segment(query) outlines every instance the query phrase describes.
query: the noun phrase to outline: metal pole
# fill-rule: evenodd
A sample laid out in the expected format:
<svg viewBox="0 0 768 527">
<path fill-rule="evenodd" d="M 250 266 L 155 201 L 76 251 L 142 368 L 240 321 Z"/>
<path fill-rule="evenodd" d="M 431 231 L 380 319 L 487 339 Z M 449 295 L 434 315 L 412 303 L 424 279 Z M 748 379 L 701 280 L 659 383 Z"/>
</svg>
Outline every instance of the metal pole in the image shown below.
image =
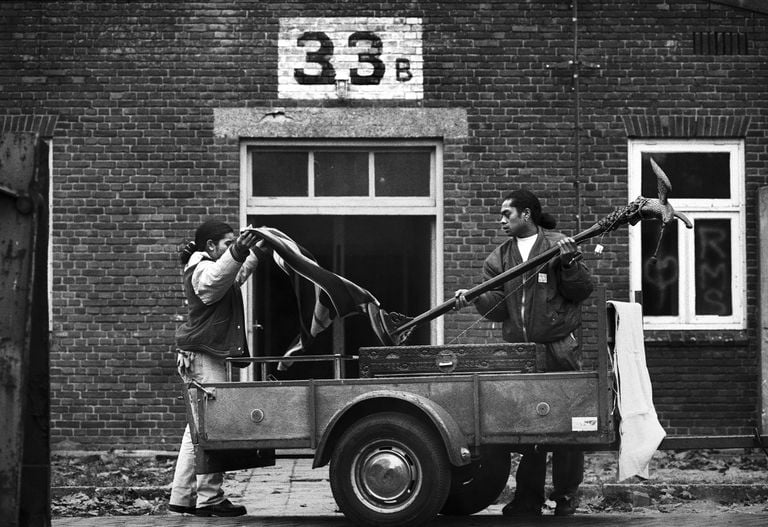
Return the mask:
<svg viewBox="0 0 768 527">
<path fill-rule="evenodd" d="M 574 118 L 575 166 L 574 184 L 576 207 L 576 231 L 581 232 L 582 219 L 581 208 L 581 194 L 580 177 L 581 173 L 580 152 L 580 81 L 579 77 L 580 69 L 580 65 L 578 45 L 578 0 L 572 0 L 573 42 L 573 88 L 575 101 Z"/>
<path fill-rule="evenodd" d="M 759 381 L 760 397 L 758 410 L 759 414 L 760 434 L 765 436 L 768 432 L 768 241 L 768 186 L 758 188 L 759 237 L 759 262 L 760 294 L 758 304 L 760 308 L 760 319 L 758 352 L 760 377 Z"/>
</svg>

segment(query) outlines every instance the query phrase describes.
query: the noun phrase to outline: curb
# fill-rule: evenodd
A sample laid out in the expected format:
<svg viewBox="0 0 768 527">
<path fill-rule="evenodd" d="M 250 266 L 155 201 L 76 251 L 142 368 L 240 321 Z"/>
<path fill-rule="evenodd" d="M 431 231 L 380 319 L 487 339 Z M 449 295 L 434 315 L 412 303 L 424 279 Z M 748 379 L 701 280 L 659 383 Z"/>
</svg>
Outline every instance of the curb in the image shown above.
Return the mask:
<svg viewBox="0 0 768 527">
<path fill-rule="evenodd" d="M 637 484 L 584 484 L 580 486 L 580 499 L 606 499 L 629 503 L 635 506 L 645 506 L 662 499 L 680 499 L 688 501 L 701 500 L 708 500 L 720 503 L 733 503 L 747 501 L 768 500 L 768 484 L 709 484 L 639 483 Z M 134 487 L 57 486 L 51 488 L 51 497 L 60 498 L 68 495 L 82 493 L 90 497 L 129 493 L 134 496 L 148 498 L 168 497 L 170 490 L 169 486 Z M 513 498 L 514 487 L 507 486 L 497 499 L 497 503 L 508 502 Z M 553 489 L 547 486 L 547 494 Z"/>
<path fill-rule="evenodd" d="M 120 487 L 116 486 L 108 487 L 82 486 L 57 486 L 51 488 L 51 498 L 61 498 L 68 495 L 82 493 L 90 497 L 94 497 L 121 494 L 131 494 L 132 496 L 146 498 L 168 497 L 170 494 L 170 486 L 134 487 Z"/>
<path fill-rule="evenodd" d="M 579 488 L 579 496 L 581 500 L 600 499 L 617 501 L 631 504 L 638 507 L 647 506 L 659 501 L 667 499 L 690 501 L 701 500 L 706 500 L 724 504 L 730 503 L 760 501 L 768 500 L 768 484 L 693 484 L 659 483 L 607 484 L 582 484 Z M 511 501 L 514 495 L 514 487 L 507 486 L 498 498 L 497 503 Z M 546 486 L 547 495 L 553 490 L 551 486 Z"/>
</svg>

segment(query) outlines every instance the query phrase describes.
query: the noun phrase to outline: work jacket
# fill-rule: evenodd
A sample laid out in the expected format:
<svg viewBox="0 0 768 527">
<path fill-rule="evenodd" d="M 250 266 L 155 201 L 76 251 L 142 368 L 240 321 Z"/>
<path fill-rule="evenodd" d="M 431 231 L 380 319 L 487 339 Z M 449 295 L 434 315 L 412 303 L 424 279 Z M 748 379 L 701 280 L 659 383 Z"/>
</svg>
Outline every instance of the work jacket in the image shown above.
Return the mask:
<svg viewBox="0 0 768 527">
<path fill-rule="evenodd" d="M 581 323 L 580 304 L 593 292 L 593 283 L 589 271 L 582 262 L 574 262 L 569 265 L 563 265 L 559 257 L 555 257 L 548 262 L 532 269 L 521 276 L 506 282 L 478 297 L 475 306 L 478 312 L 490 321 L 502 322 L 502 338 L 508 342 L 525 342 L 550 343 L 563 339 L 574 331 Z M 483 277 L 486 281 L 523 262 L 516 240 L 513 236 L 494 250 L 484 262 Z M 530 259 L 556 246 L 557 242 L 566 237 L 561 233 L 538 228 L 538 235 L 529 255 Z"/>
<path fill-rule="evenodd" d="M 240 288 L 254 270 L 258 262 L 257 258 L 252 252 L 244 262 L 239 262 L 230 248 L 219 259 L 214 261 L 204 252 L 195 252 L 185 267 L 183 279 L 184 289 L 188 307 L 188 321 L 176 329 L 176 344 L 178 348 L 187 351 L 203 352 L 221 358 L 249 356 L 246 338 L 244 308 L 242 294 Z"/>
</svg>

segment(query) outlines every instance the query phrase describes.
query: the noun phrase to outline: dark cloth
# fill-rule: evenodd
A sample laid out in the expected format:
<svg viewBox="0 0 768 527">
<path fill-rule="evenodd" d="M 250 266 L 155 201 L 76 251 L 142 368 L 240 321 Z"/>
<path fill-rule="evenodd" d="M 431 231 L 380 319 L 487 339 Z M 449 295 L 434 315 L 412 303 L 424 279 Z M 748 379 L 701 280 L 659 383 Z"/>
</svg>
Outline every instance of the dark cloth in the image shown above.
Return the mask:
<svg viewBox="0 0 768 527">
<path fill-rule="evenodd" d="M 245 336 L 245 324 L 242 294 L 238 283 L 233 283 L 219 300 L 207 306 L 195 293 L 192 283 L 192 277 L 197 266 L 196 264 L 185 269 L 183 279 L 184 292 L 188 305 L 188 320 L 176 329 L 176 346 L 186 351 L 200 351 L 222 358 L 248 357 L 249 353 Z"/>
<path fill-rule="evenodd" d="M 300 334 L 286 354 L 307 349 L 318 335 L 332 324 L 334 320 L 357 314 L 366 314 L 371 307 L 379 305 L 378 300 L 367 290 L 343 277 L 329 271 L 318 265 L 314 258 L 310 253 L 281 231 L 271 228 L 264 227 L 249 229 L 262 238 L 264 242 L 278 254 L 283 262 L 278 264 L 291 280 L 299 309 Z"/>
</svg>

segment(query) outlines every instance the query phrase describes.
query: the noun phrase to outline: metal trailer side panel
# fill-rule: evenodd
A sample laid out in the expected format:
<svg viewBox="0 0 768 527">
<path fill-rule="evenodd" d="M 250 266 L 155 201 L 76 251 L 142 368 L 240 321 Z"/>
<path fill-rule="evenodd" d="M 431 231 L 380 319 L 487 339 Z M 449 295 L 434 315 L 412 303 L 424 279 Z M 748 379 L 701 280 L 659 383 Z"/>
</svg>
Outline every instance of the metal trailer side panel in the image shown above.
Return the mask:
<svg viewBox="0 0 768 527">
<path fill-rule="evenodd" d="M 426 398 L 445 409 L 458 425 L 470 444 L 503 443 L 516 444 L 541 441 L 545 434 L 549 443 L 556 444 L 565 442 L 596 443 L 608 441 L 598 432 L 606 427 L 598 424 L 598 378 L 596 372 L 566 372 L 542 374 L 460 375 L 416 378 L 380 379 L 298 381 L 264 383 L 223 383 L 207 386 L 214 389 L 215 398 L 198 396 L 198 404 L 201 445 L 226 444 L 230 447 L 238 442 L 244 447 L 303 448 L 316 446 L 333 416 L 354 399 L 374 391 L 406 392 Z"/>
</svg>

